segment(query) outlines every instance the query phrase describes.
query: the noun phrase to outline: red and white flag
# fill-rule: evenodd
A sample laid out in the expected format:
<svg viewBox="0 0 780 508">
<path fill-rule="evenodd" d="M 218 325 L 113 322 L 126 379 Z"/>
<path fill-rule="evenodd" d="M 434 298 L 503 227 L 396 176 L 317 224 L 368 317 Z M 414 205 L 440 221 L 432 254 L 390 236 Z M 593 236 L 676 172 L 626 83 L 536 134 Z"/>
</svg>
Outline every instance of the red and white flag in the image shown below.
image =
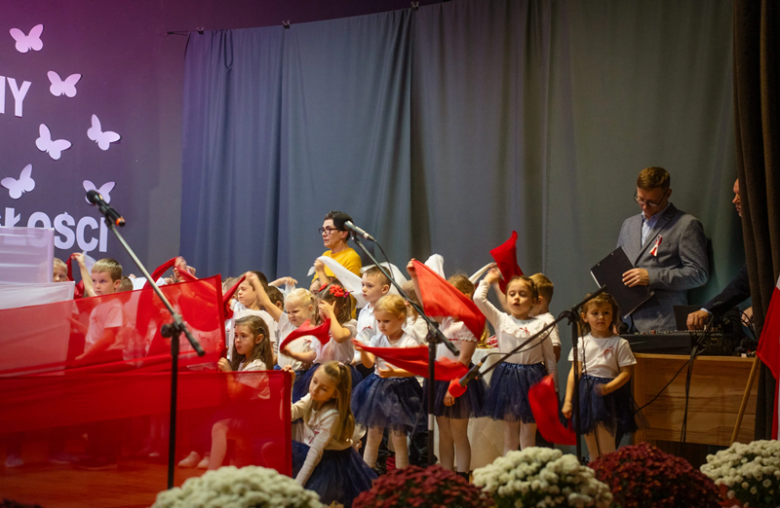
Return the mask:
<svg viewBox="0 0 780 508">
<path fill-rule="evenodd" d="M 780 379 L 780 278 L 779 278 L 773 292 L 764 322 L 757 350 L 757 355 L 770 370 L 776 380 Z M 773 438 L 778 440 L 778 395 L 776 390 L 773 429 Z"/>
</svg>

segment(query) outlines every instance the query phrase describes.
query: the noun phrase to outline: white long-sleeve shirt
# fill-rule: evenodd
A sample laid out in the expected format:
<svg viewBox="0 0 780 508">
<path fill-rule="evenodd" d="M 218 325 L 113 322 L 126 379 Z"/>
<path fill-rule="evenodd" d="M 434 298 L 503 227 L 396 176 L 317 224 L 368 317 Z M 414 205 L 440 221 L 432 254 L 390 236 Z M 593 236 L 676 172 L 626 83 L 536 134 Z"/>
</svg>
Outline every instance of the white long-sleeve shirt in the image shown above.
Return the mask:
<svg viewBox="0 0 780 508">
<path fill-rule="evenodd" d="M 310 447 L 304 463 L 295 479 L 301 486 L 305 486 L 314 469 L 319 463 L 325 450 L 345 450 L 352 446 L 353 440 L 340 441 L 335 437 L 340 423 L 340 418 L 338 410 L 335 404 L 326 404 L 318 410 L 312 409 L 309 420 L 304 422 L 300 434 L 301 441 Z M 308 409 L 313 404 L 312 397 L 308 394 L 292 405 L 292 421 L 303 417 Z"/>
<path fill-rule="evenodd" d="M 531 318 L 523 320 L 514 317 L 497 309 L 487 298 L 489 285 L 481 281 L 474 295 L 473 299 L 476 305 L 495 329 L 500 352 L 505 354 L 509 352 L 545 327 L 545 321 L 535 318 Z M 516 353 L 508 358 L 507 363 L 524 364 L 532 364 L 543 363 L 549 375 L 552 375 L 556 388 L 558 384 L 556 362 L 552 341 L 548 336 L 540 345 L 537 339 L 527 346 L 525 351 Z M 531 348 L 531 344 L 538 344 Z"/>
</svg>

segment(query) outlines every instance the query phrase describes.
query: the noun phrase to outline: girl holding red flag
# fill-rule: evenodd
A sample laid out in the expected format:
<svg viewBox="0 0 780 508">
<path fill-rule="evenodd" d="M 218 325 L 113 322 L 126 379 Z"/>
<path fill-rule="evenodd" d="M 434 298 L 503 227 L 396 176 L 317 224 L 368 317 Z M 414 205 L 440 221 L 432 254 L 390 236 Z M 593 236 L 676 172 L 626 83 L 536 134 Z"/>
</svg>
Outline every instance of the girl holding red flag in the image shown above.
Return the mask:
<svg viewBox="0 0 780 508">
<path fill-rule="evenodd" d="M 374 367 L 374 371 L 355 390 L 352 397 L 352 408 L 357 423 L 368 428 L 367 442 L 364 454 L 364 460 L 369 467 L 375 467 L 379 447 L 385 427 L 389 429 L 396 454 L 396 468 L 401 469 L 409 466 L 409 456 L 407 438 L 414 430 L 417 418 L 422 408 L 422 389 L 412 373 L 393 366 L 363 349 L 360 344 L 354 345 L 361 354 L 361 361 L 366 368 Z M 420 344 L 403 330 L 407 314 L 405 301 L 399 295 L 386 295 L 377 302 L 374 313 L 380 333 L 372 338 L 370 346 L 382 348 L 399 348 L 416 347 Z"/>
<path fill-rule="evenodd" d="M 514 354 L 496 368 L 492 376 L 484 408 L 484 415 L 504 422 L 504 453 L 516 450 L 534 446 L 537 428 L 528 398 L 529 389 L 549 374 L 556 380 L 556 359 L 551 341 L 546 337 L 541 343 L 537 340 L 527 346 L 524 350 Z M 498 268 L 492 268 L 480 283 L 474 296 L 475 303 L 495 329 L 500 352 L 506 354 L 544 328 L 544 322 L 529 316 L 531 309 L 538 301 L 538 293 L 534 282 L 526 276 L 515 276 L 506 284 L 506 306 L 509 314 L 499 310 L 487 300 L 489 287 L 501 277 Z"/>
<path fill-rule="evenodd" d="M 480 378 L 469 382 L 465 393 L 457 398 L 449 393 L 450 381 L 436 380 L 435 385 L 434 413 L 439 429 L 439 456 L 442 466 L 446 469 L 455 471 L 468 481 L 471 461 L 471 448 L 467 433 L 469 418 L 481 416 L 482 406 L 485 396 L 485 384 Z M 459 361 L 469 368 L 473 367 L 471 360 L 479 340 L 460 319 L 436 316 L 432 318 L 441 323 L 440 330 L 446 338 L 453 342 L 460 352 L 458 357 L 452 354 L 444 344 L 439 344 L 437 348 L 437 360 L 444 358 L 454 361 Z M 470 299 L 476 287 L 465 275 L 454 275 L 446 281 Z M 417 273 L 414 263 L 410 261 L 406 268 L 414 284 L 415 293 L 420 294 Z M 427 407 L 428 382 L 427 378 L 423 387 L 424 399 L 424 407 Z"/>
</svg>

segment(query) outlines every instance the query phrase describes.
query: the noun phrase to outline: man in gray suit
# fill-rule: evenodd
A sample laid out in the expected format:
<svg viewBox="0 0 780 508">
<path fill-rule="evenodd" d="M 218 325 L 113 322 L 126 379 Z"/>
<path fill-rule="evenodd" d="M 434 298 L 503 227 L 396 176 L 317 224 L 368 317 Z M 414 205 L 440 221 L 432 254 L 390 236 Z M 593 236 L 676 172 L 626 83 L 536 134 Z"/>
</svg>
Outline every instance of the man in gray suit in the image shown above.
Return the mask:
<svg viewBox="0 0 780 508">
<path fill-rule="evenodd" d="M 641 171 L 637 179 L 637 188 L 635 199 L 642 210 L 640 214 L 624 220 L 617 245 L 623 248 L 635 268 L 623 273 L 623 283 L 629 287 L 647 285 L 655 294 L 651 299 L 637 309 L 627 320 L 631 330 L 640 332 L 671 330 L 677 329 L 673 309 L 674 305 L 688 305 L 687 291 L 707 283 L 709 262 L 706 248 L 707 242 L 701 222 L 694 217 L 677 209 L 669 200 L 672 193 L 669 173 L 661 167 L 649 167 Z"/>
</svg>

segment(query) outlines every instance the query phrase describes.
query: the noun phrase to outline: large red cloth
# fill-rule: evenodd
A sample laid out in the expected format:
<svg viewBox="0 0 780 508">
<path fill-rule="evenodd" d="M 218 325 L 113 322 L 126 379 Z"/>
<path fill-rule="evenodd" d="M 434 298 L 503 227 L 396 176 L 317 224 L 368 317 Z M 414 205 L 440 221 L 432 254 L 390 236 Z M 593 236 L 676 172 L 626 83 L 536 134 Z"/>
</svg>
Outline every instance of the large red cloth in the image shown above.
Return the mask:
<svg viewBox="0 0 780 508">
<path fill-rule="evenodd" d="M 223 296 L 223 306 L 226 319 L 229 319 L 233 317 L 233 311 L 230 305 L 230 301 L 238 289 L 241 283 L 245 280 L 245 276 L 242 276 Z"/>
<path fill-rule="evenodd" d="M 499 280 L 499 285 L 502 292 L 506 293 L 506 287 L 508 282 L 515 276 L 522 276 L 523 272 L 517 262 L 516 245 L 518 236 L 516 231 L 513 231 L 511 236 L 507 241 L 490 251 L 502 275 L 502 279 Z"/>
<path fill-rule="evenodd" d="M 281 351 L 288 345 L 295 340 L 309 336 L 313 336 L 318 339 L 323 346 L 329 342 L 330 338 L 330 318 L 317 327 L 311 327 L 308 320 L 295 330 L 288 335 L 279 346 L 279 351 Z"/>
<path fill-rule="evenodd" d="M 780 380 L 780 277 L 773 292 L 770 303 L 764 322 L 757 350 L 757 355 L 765 365 L 769 368 L 776 380 Z M 773 439 L 778 439 L 778 422 L 779 418 L 778 409 L 778 390 L 780 390 L 780 383 L 777 383 L 773 421 Z"/>
<path fill-rule="evenodd" d="M 552 443 L 572 446 L 576 445 L 576 434 L 569 428 L 562 425 L 558 413 L 558 400 L 552 376 L 549 375 L 544 377 L 542 381 L 531 387 L 528 394 L 530 404 L 535 421 L 540 432 L 546 441 Z"/>
<path fill-rule="evenodd" d="M 371 347 L 361 343 L 353 338 L 353 343 L 397 367 L 422 377 L 428 378 L 429 373 L 428 346 L 423 346 L 403 348 L 385 348 Z M 458 361 L 452 361 L 445 357 L 435 362 L 435 379 L 447 381 L 457 380 L 468 372 L 468 368 Z"/>
<path fill-rule="evenodd" d="M 23 308 L 0 310 L 0 375 L 16 375 L 78 369 L 85 369 L 90 372 L 120 372 L 133 369 L 160 369 L 170 362 L 170 339 L 163 338 L 160 333 L 161 325 L 172 322 L 169 313 L 151 289 L 134 291 Z M 190 282 L 163 286 L 161 289 L 189 326 L 207 354 L 199 358 L 185 337 L 180 337 L 180 360 L 182 365 L 216 362 L 224 349 L 224 315 L 222 311 L 221 281 L 219 276 Z M 103 347 L 99 347 L 100 337 L 107 337 Z"/>
<path fill-rule="evenodd" d="M 484 330 L 486 319 L 476 306 L 474 302 L 449 283 L 442 277 L 421 262 L 413 261 L 421 294 L 420 297 L 426 316 L 449 316 L 461 320 L 476 338 L 480 338 Z"/>
</svg>

